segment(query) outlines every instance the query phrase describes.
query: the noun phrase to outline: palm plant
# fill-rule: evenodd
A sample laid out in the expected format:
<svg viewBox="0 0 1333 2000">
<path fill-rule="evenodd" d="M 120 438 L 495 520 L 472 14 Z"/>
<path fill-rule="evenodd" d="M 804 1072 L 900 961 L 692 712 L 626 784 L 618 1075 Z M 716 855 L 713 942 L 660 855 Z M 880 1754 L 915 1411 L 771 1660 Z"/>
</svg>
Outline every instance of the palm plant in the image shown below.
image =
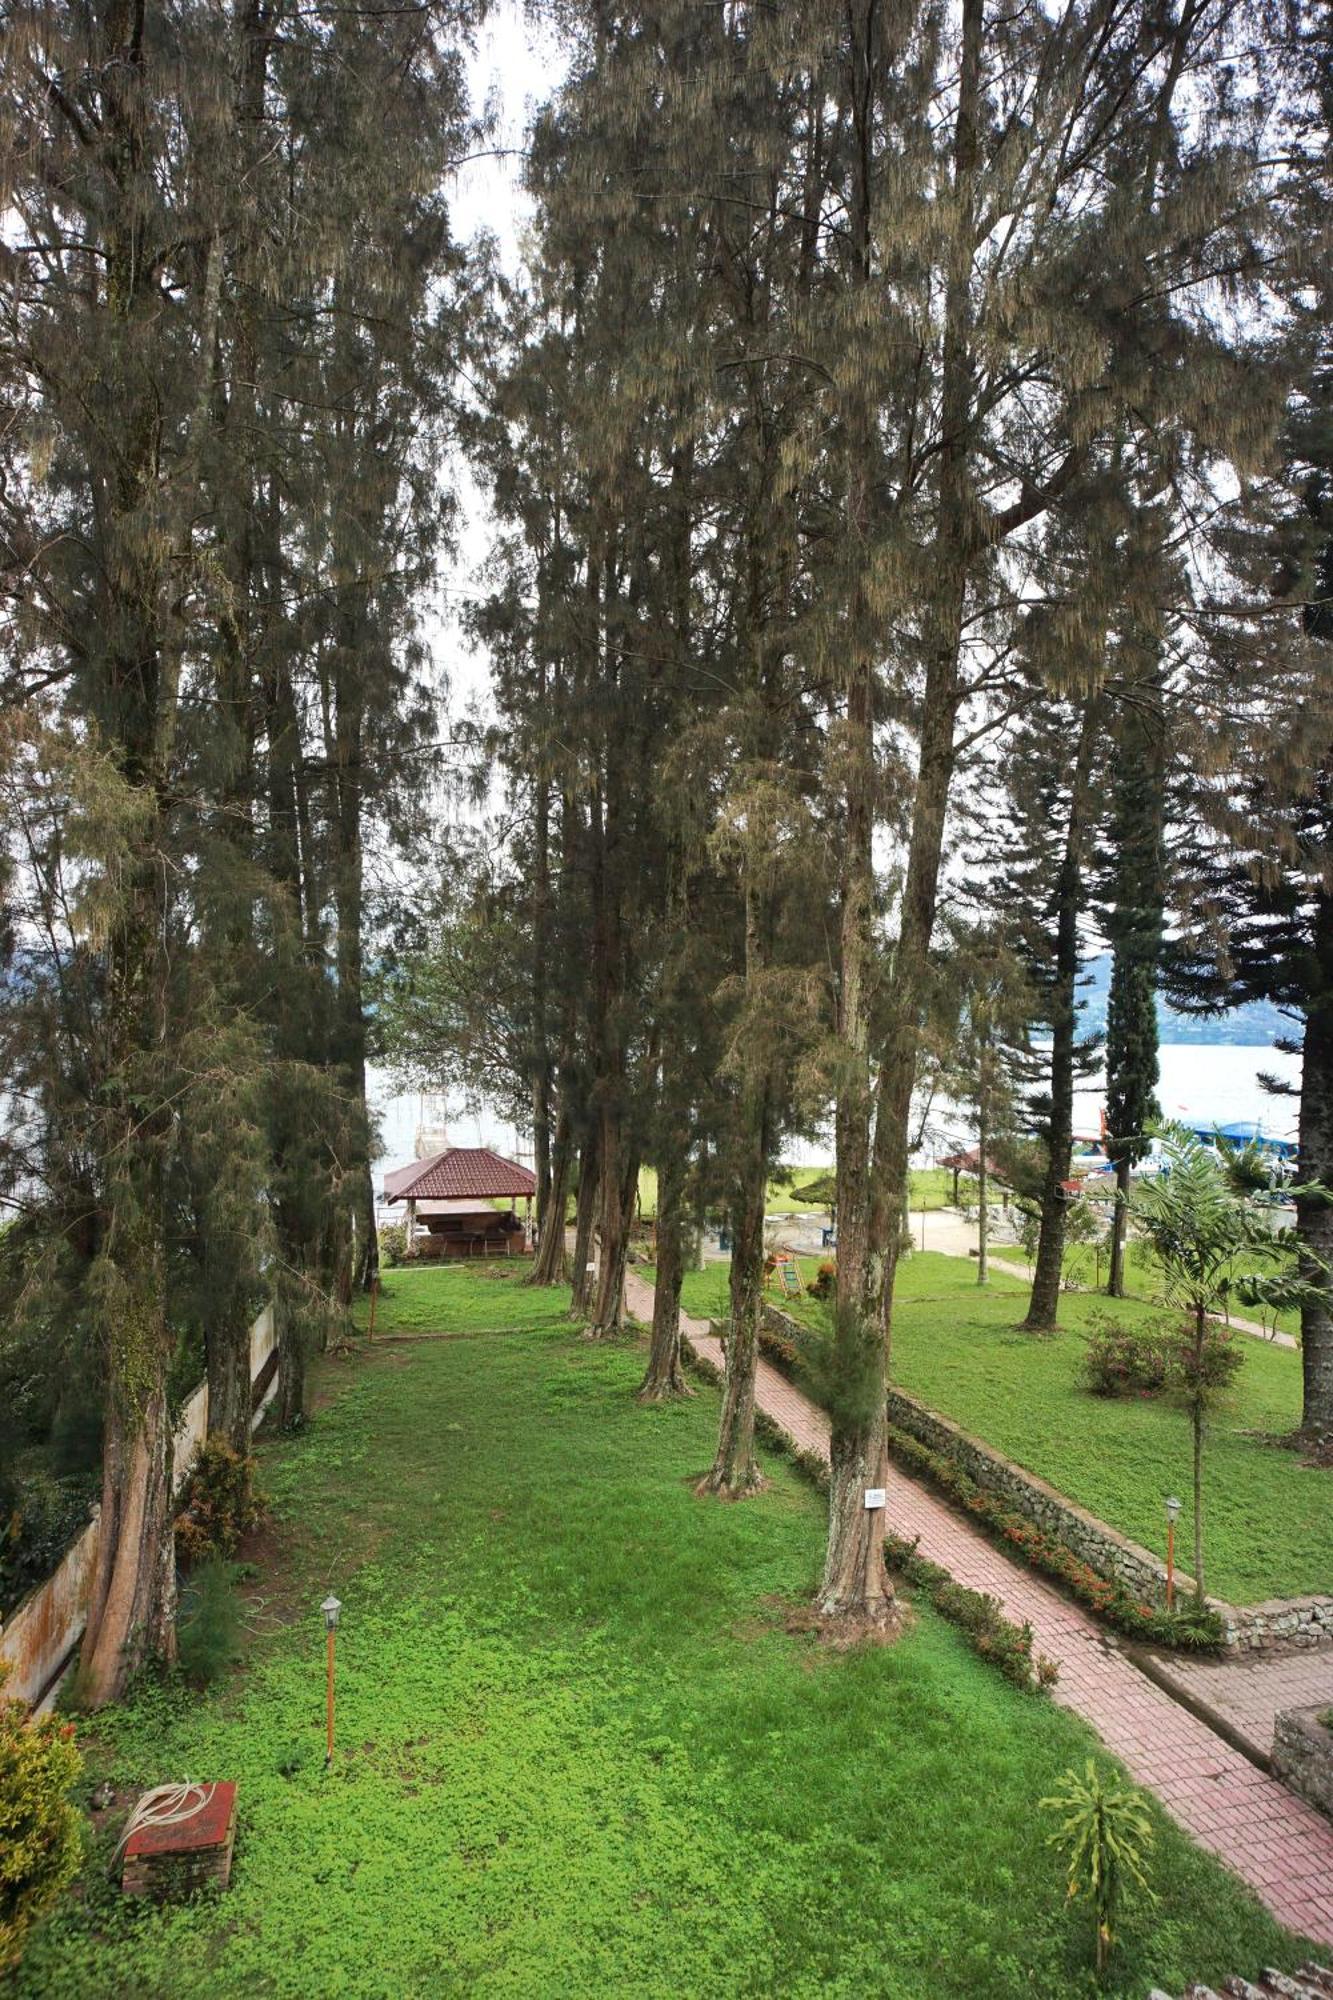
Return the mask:
<svg viewBox="0 0 1333 2000">
<path fill-rule="evenodd" d="M 1072 1768 L 1064 1774 L 1064 1790 L 1039 1802 L 1042 1808 L 1063 1813 L 1062 1823 L 1048 1840 L 1066 1855 L 1070 1899 L 1086 1894 L 1092 1903 L 1096 1932 L 1096 1964 L 1099 1977 L 1105 1973 L 1115 1936 L 1115 1926 L 1122 1903 L 1133 1888 L 1153 1900 L 1143 1861 L 1153 1843 L 1154 1831 L 1143 1794 L 1103 1775 L 1091 1757 L 1081 1778 Z"/>
<path fill-rule="evenodd" d="M 1138 1227 L 1155 1255 L 1167 1301 L 1189 1315 L 1189 1347 L 1184 1370 L 1193 1437 L 1193 1518 L 1195 1590 L 1200 1605 L 1204 1596 L 1202 1461 L 1205 1420 L 1216 1382 L 1206 1363 L 1209 1320 L 1225 1311 L 1233 1295 L 1248 1304 L 1297 1305 L 1310 1283 L 1292 1269 L 1285 1240 L 1272 1230 L 1267 1211 L 1257 1205 L 1254 1195 L 1271 1184 L 1260 1171 L 1256 1148 L 1214 1150 L 1177 1126 L 1163 1128 L 1165 1172 L 1136 1188 L 1131 1207 Z M 1321 1199 L 1326 1191 L 1313 1185 L 1300 1189 L 1302 1196 Z"/>
</svg>

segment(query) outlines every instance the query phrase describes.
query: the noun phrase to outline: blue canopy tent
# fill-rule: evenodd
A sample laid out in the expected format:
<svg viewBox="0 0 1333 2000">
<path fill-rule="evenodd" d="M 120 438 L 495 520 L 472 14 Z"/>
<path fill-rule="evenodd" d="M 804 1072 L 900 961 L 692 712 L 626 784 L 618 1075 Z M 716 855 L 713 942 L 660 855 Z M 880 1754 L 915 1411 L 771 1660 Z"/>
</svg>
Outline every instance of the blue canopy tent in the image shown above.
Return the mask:
<svg viewBox="0 0 1333 2000">
<path fill-rule="evenodd" d="M 1282 1159 L 1296 1158 L 1297 1150 L 1296 1142 L 1267 1135 L 1256 1121 L 1236 1121 L 1229 1124 L 1191 1127 L 1195 1137 L 1206 1144 L 1220 1137 L 1233 1145 L 1242 1146 L 1253 1145 Z"/>
</svg>

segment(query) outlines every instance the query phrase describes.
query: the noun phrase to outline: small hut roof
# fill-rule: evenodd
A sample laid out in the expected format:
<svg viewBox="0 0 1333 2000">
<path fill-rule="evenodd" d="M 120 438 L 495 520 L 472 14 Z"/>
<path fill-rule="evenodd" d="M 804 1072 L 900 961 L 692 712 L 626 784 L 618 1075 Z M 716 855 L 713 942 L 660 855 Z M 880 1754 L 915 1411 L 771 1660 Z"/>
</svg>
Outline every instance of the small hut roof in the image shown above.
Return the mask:
<svg viewBox="0 0 1333 2000">
<path fill-rule="evenodd" d="M 968 1150 L 960 1151 L 938 1159 L 937 1165 L 944 1169 L 978 1173 L 981 1162 L 980 1148 L 975 1147 Z M 988 1156 L 987 1171 L 992 1178 L 1003 1179 L 1002 1171 L 993 1158 Z"/>
<path fill-rule="evenodd" d="M 390 1203 L 409 1200 L 460 1201 L 534 1195 L 536 1188 L 535 1175 L 529 1170 L 485 1148 L 453 1148 L 385 1174 L 385 1197 Z"/>
<path fill-rule="evenodd" d="M 837 1202 L 837 1183 L 835 1175 L 826 1173 L 809 1182 L 792 1188 L 793 1195 L 802 1201 L 829 1207 Z"/>
</svg>

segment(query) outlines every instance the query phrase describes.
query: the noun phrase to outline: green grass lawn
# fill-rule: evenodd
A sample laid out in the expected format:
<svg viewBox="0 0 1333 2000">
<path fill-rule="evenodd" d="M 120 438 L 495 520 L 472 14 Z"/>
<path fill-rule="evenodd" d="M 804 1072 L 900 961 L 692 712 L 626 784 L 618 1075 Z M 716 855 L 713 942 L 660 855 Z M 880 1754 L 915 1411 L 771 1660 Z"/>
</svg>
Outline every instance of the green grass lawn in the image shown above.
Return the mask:
<svg viewBox="0 0 1333 2000">
<path fill-rule="evenodd" d="M 34 1938 L 14 1989 L 27 2000 L 132 1995 L 138 2000 L 508 1995 L 518 2000 L 713 2000 L 718 1994 L 996 2000 L 1092 1994 L 1087 1911 L 1069 1904 L 1039 1800 L 1096 1745 L 1063 1709 L 1011 1689 L 926 1608 L 898 1647 L 831 1657 L 784 1630 L 783 1604 L 809 1593 L 824 1541 L 823 1501 L 780 1461 L 760 1499 L 734 1508 L 696 1500 L 688 1478 L 710 1460 L 718 1411 L 711 1389 L 682 1406 L 645 1411 L 632 1400 L 643 1354 L 629 1345 L 590 1346 L 563 1316 L 564 1295 L 533 1293 L 495 1267 L 394 1274 L 384 1290 L 385 1329 L 508 1327 L 505 1333 L 379 1347 L 321 1363 L 312 1425 L 261 1451 L 275 1518 L 247 1664 L 210 1697 L 154 1686 L 99 1722 L 89 1769 L 132 1787 L 180 1776 L 239 1780 L 240 1824 L 230 1893 L 163 1910 L 125 1903 L 105 1879 L 111 1833 L 102 1835 L 76 1895 Z M 1154 1810 L 1156 1906 L 1128 1917 L 1109 1990 L 1126 1995 L 1298 1960 L 1300 1951 L 1243 1890 Z M 337 1760 L 322 1772 L 323 1636 L 317 1606 L 330 1587 L 342 1597 Z"/>
<path fill-rule="evenodd" d="M 1082 1334 L 1093 1314 L 1110 1311 L 1133 1318 L 1153 1318 L 1155 1310 L 1142 1303 L 1067 1293 L 1061 1301 L 1062 1330 L 1049 1339 L 1017 1331 L 1027 1287 L 999 1269 L 985 1292 L 975 1284 L 975 1266 L 956 1258 L 916 1252 L 901 1266 L 893 1332 L 893 1377 L 902 1387 L 988 1441 L 1148 1548 L 1164 1550 L 1163 1498 L 1173 1491 L 1185 1500 L 1177 1546 L 1191 1550 L 1191 1435 L 1187 1413 L 1173 1399 L 1106 1400 L 1081 1387 Z M 1300 1417 L 1301 1363 L 1296 1352 L 1237 1335 L 1244 1362 L 1234 1388 L 1209 1422 L 1204 1477 L 1205 1570 L 1209 1591 L 1239 1604 L 1329 1590 L 1333 1583 L 1333 1474 L 1303 1465 L 1297 1455 L 1262 1441 L 1291 1430 Z M 726 1314 L 727 1266 L 713 1265 L 686 1278 L 683 1299 L 688 1312 Z M 796 1313 L 818 1327 L 824 1310 L 815 1301 L 795 1301 Z M 818 1260 L 805 1260 L 811 1276 Z"/>
<path fill-rule="evenodd" d="M 832 1165 L 795 1168 L 791 1181 L 770 1181 L 766 1191 L 766 1209 L 768 1213 L 827 1214 L 827 1204 L 806 1199 L 801 1190 L 833 1174 Z M 921 1208 L 938 1209 L 950 1202 L 952 1191 L 952 1174 L 943 1169 L 930 1168 L 911 1170 L 911 1207 L 918 1212 Z M 641 1216 L 646 1220 L 655 1218 L 657 1202 L 657 1171 L 651 1167 L 643 1167 L 639 1174 L 639 1204 Z"/>
<path fill-rule="evenodd" d="M 1126 1247 L 1126 1288 L 1129 1295 L 1156 1305 L 1162 1296 L 1160 1268 L 1150 1246 L 1132 1238 Z M 1099 1255 L 1091 1244 L 1070 1245 L 1064 1264 L 1065 1279 L 1087 1289 L 1098 1289 L 1107 1279 L 1107 1255 L 1104 1248 Z M 1298 1337 L 1300 1330 L 1300 1314 L 1297 1309 L 1276 1309 L 1247 1305 L 1238 1298 L 1233 1303 L 1233 1316 Z M 1005 1262 L 1026 1265 L 1029 1254 L 1019 1245 L 1006 1244 L 992 1247 L 991 1255 Z M 1250 1261 L 1237 1260 L 1237 1273 L 1255 1268 Z"/>
</svg>

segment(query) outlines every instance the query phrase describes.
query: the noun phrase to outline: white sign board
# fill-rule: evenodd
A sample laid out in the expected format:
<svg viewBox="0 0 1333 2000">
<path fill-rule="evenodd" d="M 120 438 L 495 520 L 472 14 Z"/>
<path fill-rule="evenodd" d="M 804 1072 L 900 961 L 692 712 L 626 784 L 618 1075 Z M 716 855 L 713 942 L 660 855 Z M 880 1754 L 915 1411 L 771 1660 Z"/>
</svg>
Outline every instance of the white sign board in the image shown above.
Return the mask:
<svg viewBox="0 0 1333 2000">
<path fill-rule="evenodd" d="M 886 1502 L 886 1489 L 865 1489 L 864 1504 L 866 1510 L 884 1509 Z"/>
</svg>

